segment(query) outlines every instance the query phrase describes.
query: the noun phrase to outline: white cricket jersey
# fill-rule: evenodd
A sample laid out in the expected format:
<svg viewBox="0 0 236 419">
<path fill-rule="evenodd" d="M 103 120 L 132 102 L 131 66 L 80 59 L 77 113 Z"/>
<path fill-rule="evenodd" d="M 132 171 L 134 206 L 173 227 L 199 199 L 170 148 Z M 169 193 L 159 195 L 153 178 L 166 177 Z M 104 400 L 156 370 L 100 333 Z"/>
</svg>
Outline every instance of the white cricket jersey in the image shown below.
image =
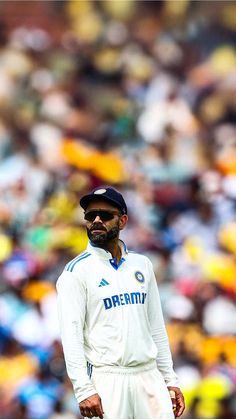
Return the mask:
<svg viewBox="0 0 236 419">
<path fill-rule="evenodd" d="M 151 262 L 146 256 L 128 251 L 124 243 L 119 241 L 122 254 L 121 262 L 117 265 L 110 252 L 95 246 L 89 243 L 86 250 L 67 264 L 57 283 L 59 321 L 63 347 L 68 374 L 72 382 L 77 400 L 80 402 L 96 392 L 90 379 L 87 369 L 87 363 L 96 366 L 117 366 L 124 367 L 141 366 L 156 359 L 158 368 L 168 386 L 178 386 L 178 381 L 173 366 L 168 339 L 163 318 L 158 289 Z"/>
</svg>

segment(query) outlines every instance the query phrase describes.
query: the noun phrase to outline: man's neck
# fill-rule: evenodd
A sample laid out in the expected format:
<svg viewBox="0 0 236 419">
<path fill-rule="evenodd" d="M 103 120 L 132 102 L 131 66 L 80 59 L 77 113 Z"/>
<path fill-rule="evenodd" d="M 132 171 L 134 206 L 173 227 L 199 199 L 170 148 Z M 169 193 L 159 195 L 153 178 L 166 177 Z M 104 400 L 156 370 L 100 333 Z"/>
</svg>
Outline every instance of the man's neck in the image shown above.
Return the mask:
<svg viewBox="0 0 236 419">
<path fill-rule="evenodd" d="M 119 263 L 121 259 L 122 253 L 118 243 L 118 240 L 114 240 L 116 241 L 112 241 L 107 244 L 102 246 L 100 245 L 99 247 L 103 248 L 105 250 L 109 251 L 112 255 L 113 258 L 116 259 L 117 263 Z"/>
</svg>

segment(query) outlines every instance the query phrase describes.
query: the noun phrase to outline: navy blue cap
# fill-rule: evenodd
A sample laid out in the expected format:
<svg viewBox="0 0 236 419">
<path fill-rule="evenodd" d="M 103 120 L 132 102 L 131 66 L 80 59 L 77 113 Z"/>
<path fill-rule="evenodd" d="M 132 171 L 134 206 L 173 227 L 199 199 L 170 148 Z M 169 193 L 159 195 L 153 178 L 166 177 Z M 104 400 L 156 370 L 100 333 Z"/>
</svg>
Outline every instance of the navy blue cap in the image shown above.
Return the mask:
<svg viewBox="0 0 236 419">
<path fill-rule="evenodd" d="M 113 187 L 103 186 L 105 187 L 100 187 L 96 188 L 93 190 L 88 194 L 84 196 L 80 199 L 80 204 L 81 206 L 85 211 L 90 202 L 91 202 L 97 199 L 102 199 L 106 201 L 111 203 L 119 208 L 122 214 L 127 214 L 127 207 L 123 197 L 120 192 L 119 192 L 115 189 Z"/>
</svg>

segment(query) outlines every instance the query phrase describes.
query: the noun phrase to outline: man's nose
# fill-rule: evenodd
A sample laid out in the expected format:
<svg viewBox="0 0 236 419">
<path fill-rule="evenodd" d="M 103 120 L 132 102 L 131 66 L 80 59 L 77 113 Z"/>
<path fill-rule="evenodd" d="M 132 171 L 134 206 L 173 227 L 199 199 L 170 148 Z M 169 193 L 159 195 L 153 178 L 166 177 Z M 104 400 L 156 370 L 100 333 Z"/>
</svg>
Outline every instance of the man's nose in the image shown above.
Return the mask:
<svg viewBox="0 0 236 419">
<path fill-rule="evenodd" d="M 95 223 L 96 222 L 101 222 L 102 224 L 102 221 L 99 215 L 96 215 L 96 217 L 93 222 Z"/>
</svg>

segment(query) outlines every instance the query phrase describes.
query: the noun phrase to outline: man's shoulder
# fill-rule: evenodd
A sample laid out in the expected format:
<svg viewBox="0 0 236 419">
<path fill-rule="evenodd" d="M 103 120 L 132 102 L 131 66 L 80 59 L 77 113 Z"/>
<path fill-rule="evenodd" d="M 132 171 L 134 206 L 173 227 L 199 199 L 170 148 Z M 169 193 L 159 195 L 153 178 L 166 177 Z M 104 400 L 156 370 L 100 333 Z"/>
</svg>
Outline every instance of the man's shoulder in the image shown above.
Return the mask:
<svg viewBox="0 0 236 419">
<path fill-rule="evenodd" d="M 90 262 L 89 257 L 90 259 L 91 254 L 90 252 L 86 250 L 75 257 L 66 264 L 64 271 L 67 272 L 73 272 L 79 268 L 80 267 L 81 267 L 88 262 Z"/>
<path fill-rule="evenodd" d="M 145 255 L 132 250 L 129 250 L 129 258 L 133 260 L 136 260 L 141 262 L 146 263 L 150 262 L 150 259 Z"/>
</svg>

